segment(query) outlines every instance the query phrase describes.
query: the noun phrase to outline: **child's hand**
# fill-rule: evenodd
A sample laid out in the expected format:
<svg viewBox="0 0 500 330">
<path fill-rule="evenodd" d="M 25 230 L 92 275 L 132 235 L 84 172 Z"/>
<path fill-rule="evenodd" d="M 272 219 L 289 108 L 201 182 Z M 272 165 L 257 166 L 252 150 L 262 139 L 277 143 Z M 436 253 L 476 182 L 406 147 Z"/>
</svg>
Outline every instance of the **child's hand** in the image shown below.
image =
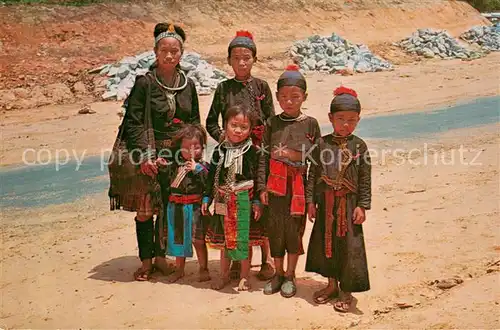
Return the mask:
<svg viewBox="0 0 500 330">
<path fill-rule="evenodd" d="M 314 222 L 316 218 L 316 205 L 313 203 L 308 203 L 308 217 L 310 222 Z"/>
<path fill-rule="evenodd" d="M 159 157 L 161 158 L 157 158 L 156 162 L 155 160 L 155 165 L 158 167 L 164 167 L 168 166 L 168 162 L 163 158 Z"/>
<path fill-rule="evenodd" d="M 365 209 L 360 207 L 356 207 L 353 213 L 353 216 L 354 224 L 361 225 L 366 219 L 365 213 Z"/>
<path fill-rule="evenodd" d="M 268 205 L 268 192 L 266 191 L 264 191 L 260 193 L 260 199 L 262 204 L 264 205 Z"/>
<path fill-rule="evenodd" d="M 262 215 L 262 208 L 258 205 L 253 203 L 252 208 L 254 216 L 254 220 L 259 221 L 259 220 Z"/>
<path fill-rule="evenodd" d="M 202 215 L 206 216 L 210 216 L 211 215 L 209 211 L 209 204 L 207 203 L 202 203 L 202 205 L 201 209 Z"/>
<path fill-rule="evenodd" d="M 153 178 L 158 174 L 158 169 L 155 163 L 151 160 L 148 160 L 140 164 L 140 170 L 142 174 L 149 176 Z"/>
<path fill-rule="evenodd" d="M 189 160 L 185 163 L 186 168 L 190 171 L 194 171 L 196 167 L 196 163 L 197 164 L 193 159 Z"/>
</svg>

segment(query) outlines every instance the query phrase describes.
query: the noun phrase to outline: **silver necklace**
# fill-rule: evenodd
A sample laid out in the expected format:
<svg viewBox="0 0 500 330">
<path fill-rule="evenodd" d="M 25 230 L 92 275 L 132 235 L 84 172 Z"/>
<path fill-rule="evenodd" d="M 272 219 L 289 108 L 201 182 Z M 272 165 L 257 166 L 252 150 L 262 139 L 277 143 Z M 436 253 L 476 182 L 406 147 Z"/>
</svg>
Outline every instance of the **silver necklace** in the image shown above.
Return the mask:
<svg viewBox="0 0 500 330">
<path fill-rule="evenodd" d="M 182 70 L 178 71 L 184 79 L 184 83 L 182 86 L 178 87 L 169 87 L 165 85 L 159 80 L 155 69 L 153 72 L 153 75 L 155 79 L 158 84 L 159 85 L 166 90 L 171 92 L 175 92 L 184 89 L 187 85 L 187 79 L 185 74 Z"/>
<path fill-rule="evenodd" d="M 284 118 L 281 113 L 278 116 L 281 120 L 286 122 L 299 121 L 301 120 L 306 116 L 302 113 L 300 113 L 299 116 L 298 116 L 294 118 Z"/>
<path fill-rule="evenodd" d="M 250 82 L 252 79 L 252 77 L 250 77 L 246 80 L 241 80 L 241 81 L 236 79 L 236 77 L 233 79 L 237 82 L 245 84 L 246 83 Z"/>
</svg>

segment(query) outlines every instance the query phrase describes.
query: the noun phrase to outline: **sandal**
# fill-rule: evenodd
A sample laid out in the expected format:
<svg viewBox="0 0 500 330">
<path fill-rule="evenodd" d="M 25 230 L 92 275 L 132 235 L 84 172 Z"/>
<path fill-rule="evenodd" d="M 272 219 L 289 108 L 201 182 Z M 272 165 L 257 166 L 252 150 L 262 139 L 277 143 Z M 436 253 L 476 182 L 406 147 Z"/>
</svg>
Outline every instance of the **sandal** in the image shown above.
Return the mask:
<svg viewBox="0 0 500 330">
<path fill-rule="evenodd" d="M 290 277 L 286 277 L 281 287 L 281 288 L 280 292 L 283 297 L 288 298 L 295 296 L 297 289 L 294 276 L 288 276 Z"/>
<path fill-rule="evenodd" d="M 149 281 L 152 273 L 152 269 L 143 269 L 141 266 L 140 269 L 139 267 L 135 273 L 134 271 L 134 279 L 137 281 Z"/>
<path fill-rule="evenodd" d="M 343 294 L 343 297 L 339 300 L 335 302 L 333 306 L 335 311 L 342 313 L 347 313 L 350 309 L 353 300 L 353 296 L 350 294 Z"/>
<path fill-rule="evenodd" d="M 264 287 L 263 293 L 266 295 L 270 295 L 276 293 L 280 291 L 283 283 L 284 281 L 284 276 L 280 275 L 276 275 L 269 281 L 268 281 Z"/>
<path fill-rule="evenodd" d="M 313 301 L 318 305 L 325 304 L 329 302 L 338 297 L 339 293 L 338 289 L 337 289 L 330 293 L 326 293 L 328 288 L 325 288 L 314 293 L 313 297 Z"/>
<path fill-rule="evenodd" d="M 238 291 L 248 291 L 250 289 L 250 285 L 248 279 L 244 278 L 242 278 L 239 283 L 238 286 Z"/>
</svg>

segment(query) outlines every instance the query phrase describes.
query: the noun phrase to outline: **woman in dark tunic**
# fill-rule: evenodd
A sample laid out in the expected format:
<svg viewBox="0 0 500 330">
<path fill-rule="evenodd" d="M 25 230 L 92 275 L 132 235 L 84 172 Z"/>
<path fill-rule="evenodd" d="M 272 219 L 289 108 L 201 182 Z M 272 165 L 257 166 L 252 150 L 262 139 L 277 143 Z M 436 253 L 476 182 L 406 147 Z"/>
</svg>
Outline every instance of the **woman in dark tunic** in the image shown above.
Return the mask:
<svg viewBox="0 0 500 330">
<path fill-rule="evenodd" d="M 366 143 L 360 138 L 352 134 L 359 120 L 360 104 L 354 91 L 342 87 L 335 91 L 336 95 L 331 104 L 329 117 L 335 131 L 318 140 L 318 146 L 313 153 L 314 161 L 310 167 L 306 195 L 309 217 L 315 221 L 308 249 L 306 271 L 318 273 L 329 279 L 327 287 L 315 293 L 314 298 L 316 303 L 323 304 L 339 296 L 339 285 L 342 292 L 341 299 L 334 304 L 335 311 L 347 312 L 351 306 L 352 298 L 351 292 L 362 292 L 370 289 L 362 225 L 365 220 L 365 211 L 371 208 L 371 166 L 369 153 Z"/>
<path fill-rule="evenodd" d="M 237 105 L 241 105 L 249 109 L 254 112 L 257 119 L 251 134 L 252 141 L 257 148 L 260 147 L 266 120 L 275 114 L 272 94 L 267 82 L 251 75 L 252 66 L 257 60 L 257 49 L 251 33 L 247 31 L 238 31 L 228 47 L 228 54 L 227 61 L 234 71 L 235 77 L 222 82 L 218 86 L 215 92 L 212 104 L 206 120 L 206 127 L 209 134 L 212 138 L 219 142 L 224 141 L 224 132 L 219 124 L 219 119 L 222 118 L 222 127 L 225 127 L 224 119 L 227 111 L 230 107 Z M 262 280 L 266 280 L 270 278 L 274 275 L 274 270 L 272 266 L 272 261 L 269 255 L 269 244 L 267 239 L 265 239 L 261 249 L 262 254 L 261 265 L 261 269 L 256 277 Z M 232 278 L 238 278 L 238 266 L 237 262 L 233 262 Z M 265 223 L 267 216 L 267 207 L 260 222 Z"/>
<path fill-rule="evenodd" d="M 171 153 L 169 149 L 172 139 L 183 123 L 199 124 L 200 120 L 198 100 L 194 82 L 185 75 L 180 69 L 179 64 L 183 51 L 183 47 L 186 37 L 182 28 L 171 24 L 161 23 L 156 25 L 154 32 L 155 44 L 156 63 L 146 75 L 137 77 L 135 84 L 128 98 L 124 122 L 128 149 L 139 151 L 143 157 L 140 166 L 141 174 L 153 177 L 159 176 L 157 161 L 159 157 L 167 158 Z M 137 212 L 136 221 L 136 228 L 139 252 L 139 256 L 142 262 L 142 267 L 138 269 L 134 275 L 136 280 L 148 280 L 152 271 L 152 260 L 155 256 L 155 266 L 164 273 L 171 273 L 165 258 L 165 225 L 163 217 L 163 206 L 168 200 L 168 189 L 162 188 L 162 199 L 155 198 L 151 193 L 145 192 L 142 197 L 134 201 L 134 208 Z M 155 148 L 151 148 L 148 138 L 146 123 L 147 114 L 145 113 L 146 107 L 147 93 L 150 93 L 151 123 L 154 132 Z M 153 215 L 157 215 L 155 227 L 153 220 Z"/>
</svg>

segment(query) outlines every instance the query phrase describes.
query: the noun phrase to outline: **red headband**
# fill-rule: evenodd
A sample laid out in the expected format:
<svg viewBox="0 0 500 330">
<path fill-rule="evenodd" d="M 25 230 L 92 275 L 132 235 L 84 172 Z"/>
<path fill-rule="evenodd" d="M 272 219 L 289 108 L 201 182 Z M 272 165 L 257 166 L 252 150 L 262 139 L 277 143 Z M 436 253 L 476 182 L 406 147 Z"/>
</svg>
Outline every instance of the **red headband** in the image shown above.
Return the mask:
<svg viewBox="0 0 500 330">
<path fill-rule="evenodd" d="M 246 37 L 252 40 L 253 40 L 253 35 L 249 31 L 243 30 L 241 30 L 236 32 L 236 37 Z"/>
<path fill-rule="evenodd" d="M 357 94 L 354 90 L 343 86 L 339 87 L 334 90 L 334 96 L 340 95 L 343 94 L 349 94 L 357 98 L 358 95 Z"/>
</svg>

